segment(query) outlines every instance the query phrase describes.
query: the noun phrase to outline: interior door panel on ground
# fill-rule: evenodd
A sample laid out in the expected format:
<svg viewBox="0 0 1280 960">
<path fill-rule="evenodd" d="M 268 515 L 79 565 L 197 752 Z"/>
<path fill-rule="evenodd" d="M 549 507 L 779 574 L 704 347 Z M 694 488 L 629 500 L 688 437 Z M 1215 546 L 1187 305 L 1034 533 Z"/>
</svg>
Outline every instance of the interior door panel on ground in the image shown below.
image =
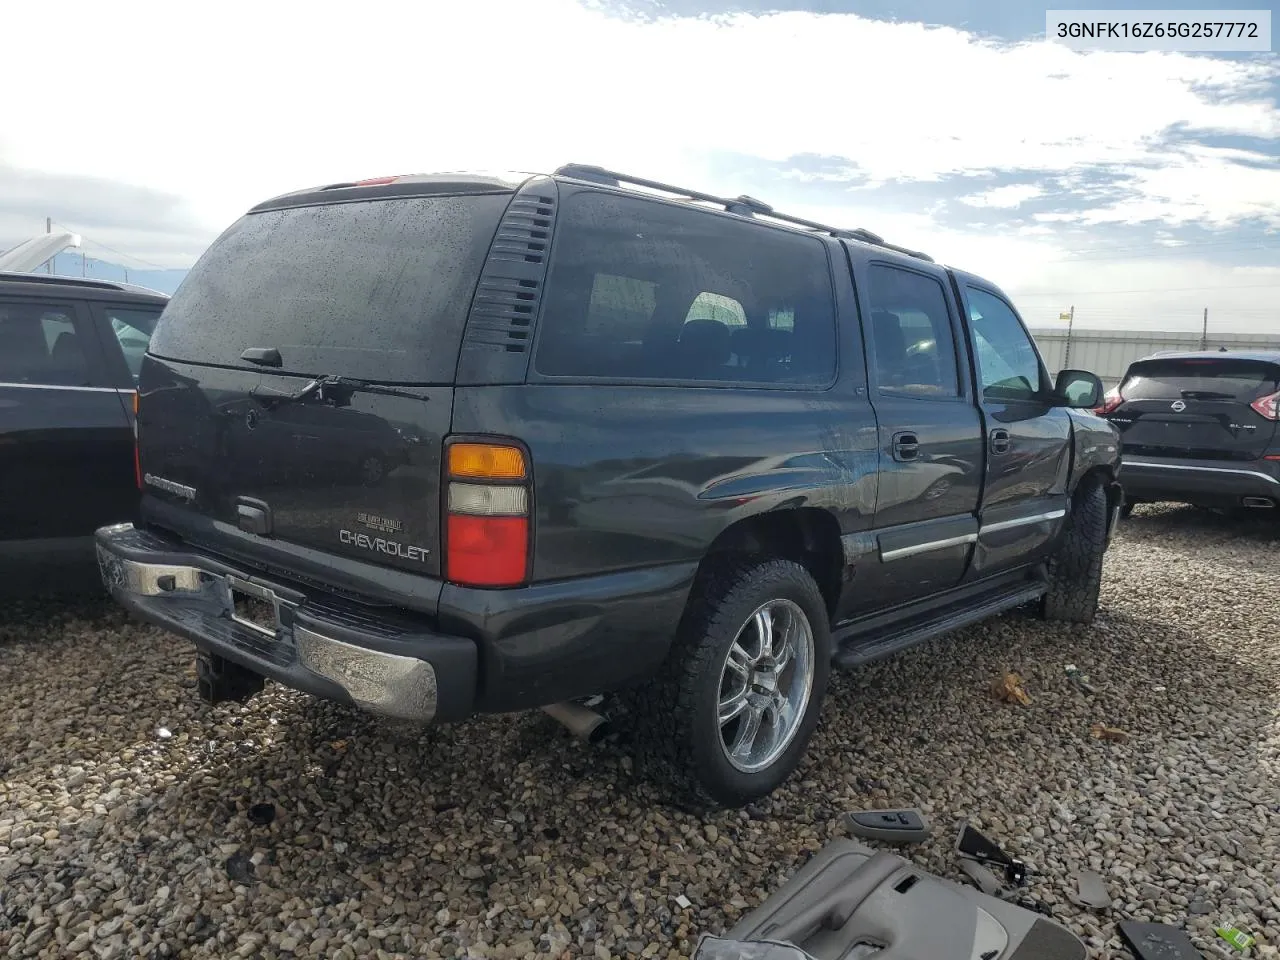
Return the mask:
<svg viewBox="0 0 1280 960">
<path fill-rule="evenodd" d="M 132 460 L 132 432 L 121 400 L 104 367 L 99 343 L 88 312 L 82 304 L 19 298 L 0 298 L 0 542 L 10 551 L 61 550 L 69 540 L 89 538 L 97 526 L 110 521 L 118 504 L 113 476 L 120 473 L 120 484 L 136 489 Z"/>
<path fill-rule="evenodd" d="M 981 421 L 957 355 L 956 320 L 941 269 L 922 263 L 918 270 L 874 261 L 855 265 L 855 276 L 863 299 L 872 401 L 878 419 L 880 476 L 875 518 L 880 563 L 872 593 L 874 607 L 891 607 L 958 584 L 964 574 L 977 532 L 976 516 L 982 484 L 983 455 Z"/>
<path fill-rule="evenodd" d="M 1062 524 L 1068 504 L 1067 488 L 1071 463 L 1071 419 L 1067 409 L 1052 400 L 1052 385 L 1032 340 L 1010 302 L 994 288 L 975 278 L 956 272 L 965 309 L 986 435 L 987 463 L 978 542 L 969 579 L 979 578 L 1043 559 Z"/>
</svg>

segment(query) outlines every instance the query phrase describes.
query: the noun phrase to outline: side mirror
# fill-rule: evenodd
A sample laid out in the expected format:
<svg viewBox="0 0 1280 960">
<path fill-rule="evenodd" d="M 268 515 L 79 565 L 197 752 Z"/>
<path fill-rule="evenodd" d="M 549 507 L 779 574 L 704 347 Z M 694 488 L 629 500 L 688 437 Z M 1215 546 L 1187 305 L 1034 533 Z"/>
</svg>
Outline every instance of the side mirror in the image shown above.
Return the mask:
<svg viewBox="0 0 1280 960">
<path fill-rule="evenodd" d="M 1104 387 L 1100 379 L 1094 374 L 1088 371 L 1068 369 L 1058 372 L 1055 385 L 1055 395 L 1067 406 L 1073 408 L 1095 408 L 1103 401 Z"/>
</svg>

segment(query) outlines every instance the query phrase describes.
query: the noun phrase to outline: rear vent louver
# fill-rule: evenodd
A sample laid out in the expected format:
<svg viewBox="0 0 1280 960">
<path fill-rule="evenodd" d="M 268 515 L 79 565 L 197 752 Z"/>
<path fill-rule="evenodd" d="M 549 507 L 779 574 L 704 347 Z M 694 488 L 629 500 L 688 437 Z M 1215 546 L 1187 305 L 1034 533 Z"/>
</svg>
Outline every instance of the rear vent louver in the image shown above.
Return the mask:
<svg viewBox="0 0 1280 960">
<path fill-rule="evenodd" d="M 556 184 L 549 180 L 540 180 L 526 186 L 515 196 L 502 219 L 481 275 L 469 315 L 464 347 L 516 354 L 528 353 L 544 285 L 557 205 Z"/>
</svg>

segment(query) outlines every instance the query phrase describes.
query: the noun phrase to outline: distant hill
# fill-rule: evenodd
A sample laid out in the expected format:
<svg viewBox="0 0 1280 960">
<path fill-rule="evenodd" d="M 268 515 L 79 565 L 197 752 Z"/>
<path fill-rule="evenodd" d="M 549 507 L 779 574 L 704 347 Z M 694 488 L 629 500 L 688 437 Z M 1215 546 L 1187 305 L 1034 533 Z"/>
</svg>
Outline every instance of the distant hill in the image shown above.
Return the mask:
<svg viewBox="0 0 1280 960">
<path fill-rule="evenodd" d="M 65 251 L 52 259 L 52 272 L 58 275 L 75 277 L 84 276 L 96 279 L 126 282 L 156 290 L 171 296 L 188 272 L 184 269 L 145 269 L 127 268 L 119 264 L 90 257 L 83 258 L 79 251 Z"/>
</svg>

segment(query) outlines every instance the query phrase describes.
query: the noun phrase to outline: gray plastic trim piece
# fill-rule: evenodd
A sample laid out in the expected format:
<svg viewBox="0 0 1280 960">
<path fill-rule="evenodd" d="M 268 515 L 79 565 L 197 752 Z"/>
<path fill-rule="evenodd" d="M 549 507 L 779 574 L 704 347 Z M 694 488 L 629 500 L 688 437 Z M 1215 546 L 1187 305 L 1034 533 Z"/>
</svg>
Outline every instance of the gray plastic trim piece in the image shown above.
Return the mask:
<svg viewBox="0 0 1280 960">
<path fill-rule="evenodd" d="M 963 871 L 983 893 L 989 896 L 1002 897 L 1006 891 L 1006 887 L 996 875 L 986 867 L 976 861 L 967 859 L 960 859 L 960 866 Z"/>
<path fill-rule="evenodd" d="M 1079 892 L 1070 896 L 1073 902 L 1079 905 L 1095 909 L 1105 909 L 1110 906 L 1112 901 L 1103 878 L 1099 875 L 1090 871 L 1080 871 L 1075 875 Z"/>
<path fill-rule="evenodd" d="M 892 843 L 921 843 L 932 835 L 932 827 L 921 811 L 915 808 L 905 808 L 892 810 L 864 810 L 847 812 L 843 817 L 849 833 L 862 838 Z"/>
</svg>

